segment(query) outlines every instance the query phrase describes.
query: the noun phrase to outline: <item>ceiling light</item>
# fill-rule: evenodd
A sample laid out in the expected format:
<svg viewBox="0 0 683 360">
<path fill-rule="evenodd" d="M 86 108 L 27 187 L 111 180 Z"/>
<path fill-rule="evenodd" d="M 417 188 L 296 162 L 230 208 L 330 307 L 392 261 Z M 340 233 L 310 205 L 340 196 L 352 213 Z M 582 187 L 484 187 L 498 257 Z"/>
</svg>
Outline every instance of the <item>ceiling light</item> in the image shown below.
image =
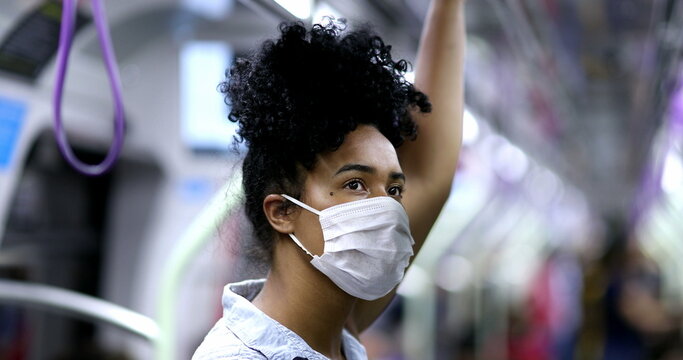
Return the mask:
<svg viewBox="0 0 683 360">
<path fill-rule="evenodd" d="M 209 19 L 218 20 L 223 19 L 232 9 L 234 5 L 234 0 L 214 0 L 210 1 L 200 0 L 182 0 L 181 3 L 184 7 Z"/>
<path fill-rule="evenodd" d="M 494 154 L 493 159 L 493 167 L 497 174 L 504 180 L 510 183 L 514 183 L 520 181 L 525 175 L 529 167 L 529 161 L 526 155 L 522 150 L 506 141 L 503 141 Z"/>
<path fill-rule="evenodd" d="M 281 6 L 293 15 L 301 19 L 307 19 L 311 16 L 313 4 L 313 0 L 275 0 L 275 2 Z"/>
<path fill-rule="evenodd" d="M 668 193 L 674 193 L 682 187 L 683 181 L 683 163 L 679 155 L 674 151 L 669 151 L 666 156 L 661 181 L 662 189 Z"/>
<path fill-rule="evenodd" d="M 474 143 L 478 139 L 479 135 L 479 125 L 476 119 L 472 113 L 466 108 L 464 112 L 463 125 L 463 138 L 462 140 L 464 145 L 470 145 Z"/>
</svg>

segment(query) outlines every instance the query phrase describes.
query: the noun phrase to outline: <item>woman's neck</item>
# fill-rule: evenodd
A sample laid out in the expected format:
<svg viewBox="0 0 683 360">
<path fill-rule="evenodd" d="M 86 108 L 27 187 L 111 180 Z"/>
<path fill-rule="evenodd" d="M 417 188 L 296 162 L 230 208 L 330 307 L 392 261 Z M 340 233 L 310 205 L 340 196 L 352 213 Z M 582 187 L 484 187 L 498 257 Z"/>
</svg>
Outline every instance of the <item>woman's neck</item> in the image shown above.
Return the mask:
<svg viewBox="0 0 683 360">
<path fill-rule="evenodd" d="M 342 331 L 357 299 L 340 290 L 330 279 L 309 264 L 310 258 L 304 258 L 299 248 L 280 243 L 274 252 L 272 267 L 263 289 L 253 301 L 254 305 L 266 314 L 300 336 L 315 350 L 332 359 L 342 359 L 341 347 Z"/>
</svg>

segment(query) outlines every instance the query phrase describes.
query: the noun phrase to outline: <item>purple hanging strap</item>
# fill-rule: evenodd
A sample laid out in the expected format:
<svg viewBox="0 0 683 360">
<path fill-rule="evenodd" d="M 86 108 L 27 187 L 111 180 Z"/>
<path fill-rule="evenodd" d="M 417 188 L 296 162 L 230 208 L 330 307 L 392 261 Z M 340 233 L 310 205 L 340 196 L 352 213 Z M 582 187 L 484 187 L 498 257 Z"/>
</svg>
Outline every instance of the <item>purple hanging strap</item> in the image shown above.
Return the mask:
<svg viewBox="0 0 683 360">
<path fill-rule="evenodd" d="M 92 0 L 94 17 L 103 58 L 107 70 L 114 102 L 114 133 L 112 143 L 105 158 L 100 164 L 92 165 L 83 163 L 73 153 L 64 130 L 61 115 L 64 81 L 66 75 L 69 55 L 73 36 L 76 10 L 75 0 L 63 0 L 63 5 L 57 63 L 57 75 L 53 100 L 54 120 L 54 132 L 60 151 L 68 163 L 76 170 L 84 175 L 97 176 L 109 171 L 115 163 L 121 151 L 124 138 L 124 112 L 120 79 L 103 6 L 101 0 Z"/>
</svg>

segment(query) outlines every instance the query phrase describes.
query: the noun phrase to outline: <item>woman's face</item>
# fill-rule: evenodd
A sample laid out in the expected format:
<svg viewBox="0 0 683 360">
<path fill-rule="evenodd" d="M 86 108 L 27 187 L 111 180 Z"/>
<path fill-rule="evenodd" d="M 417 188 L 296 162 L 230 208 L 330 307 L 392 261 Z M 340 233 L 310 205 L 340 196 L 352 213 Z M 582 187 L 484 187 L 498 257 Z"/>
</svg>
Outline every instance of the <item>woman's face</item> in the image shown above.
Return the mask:
<svg viewBox="0 0 683 360">
<path fill-rule="evenodd" d="M 405 185 L 405 178 L 400 167 L 396 152 L 391 142 L 374 127 L 367 125 L 362 125 L 347 135 L 341 146 L 336 151 L 318 155 L 315 167 L 307 173 L 301 200 L 315 209 L 322 210 L 338 204 L 379 196 L 391 196 L 400 202 Z M 317 215 L 301 208 L 295 222 L 295 234 L 313 254 L 319 255 L 323 254 L 323 235 Z"/>
</svg>

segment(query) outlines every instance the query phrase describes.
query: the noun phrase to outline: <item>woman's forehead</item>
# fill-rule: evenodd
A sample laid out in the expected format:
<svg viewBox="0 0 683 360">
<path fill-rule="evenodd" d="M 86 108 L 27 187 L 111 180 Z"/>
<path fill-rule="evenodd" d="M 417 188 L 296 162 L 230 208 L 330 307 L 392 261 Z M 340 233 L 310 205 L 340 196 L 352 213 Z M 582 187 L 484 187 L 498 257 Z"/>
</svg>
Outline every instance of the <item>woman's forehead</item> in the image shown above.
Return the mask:
<svg viewBox="0 0 683 360">
<path fill-rule="evenodd" d="M 355 164 L 372 167 L 380 171 L 386 171 L 395 172 L 401 170 L 396 151 L 391 142 L 374 127 L 367 125 L 361 125 L 355 130 L 347 134 L 342 144 L 337 150 L 319 155 L 318 162 L 322 169 L 328 172 L 331 171 L 337 172 L 341 167 L 351 164 Z"/>
</svg>

